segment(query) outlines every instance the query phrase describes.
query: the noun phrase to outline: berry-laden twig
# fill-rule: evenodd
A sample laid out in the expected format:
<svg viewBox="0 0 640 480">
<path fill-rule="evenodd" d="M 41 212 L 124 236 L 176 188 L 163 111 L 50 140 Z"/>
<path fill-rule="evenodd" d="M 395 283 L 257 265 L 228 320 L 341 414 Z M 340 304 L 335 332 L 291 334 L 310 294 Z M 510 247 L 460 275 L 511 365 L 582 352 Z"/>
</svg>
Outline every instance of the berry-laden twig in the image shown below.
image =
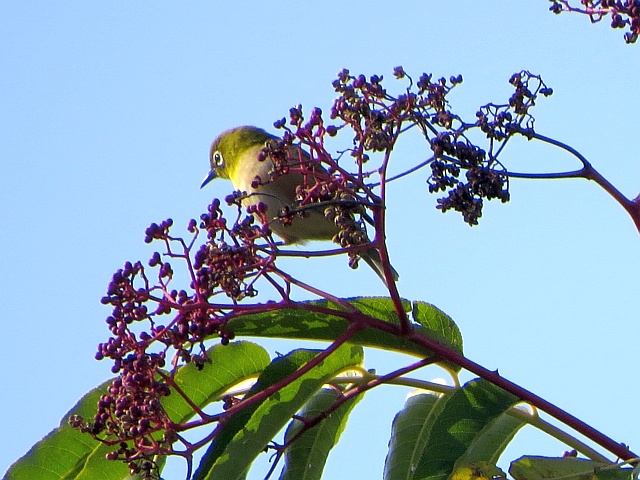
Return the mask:
<svg viewBox="0 0 640 480">
<path fill-rule="evenodd" d="M 597 23 L 610 16 L 611 21 L 610 28 L 619 29 L 627 28 L 623 38 L 628 45 L 636 42 L 640 33 L 640 2 L 636 0 L 580 0 L 581 7 L 572 6 L 572 2 L 568 0 L 549 0 L 552 4 L 548 9 L 557 15 L 563 12 L 569 12 L 587 15 L 592 23 Z"/>
</svg>

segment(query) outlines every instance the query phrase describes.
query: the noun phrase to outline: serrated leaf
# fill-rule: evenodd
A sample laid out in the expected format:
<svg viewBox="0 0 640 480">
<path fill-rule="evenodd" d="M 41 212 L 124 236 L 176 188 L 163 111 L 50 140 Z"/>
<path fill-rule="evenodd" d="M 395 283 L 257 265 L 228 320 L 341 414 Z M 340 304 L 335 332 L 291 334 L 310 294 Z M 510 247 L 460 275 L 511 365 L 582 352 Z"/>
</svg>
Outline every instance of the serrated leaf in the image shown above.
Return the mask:
<svg viewBox="0 0 640 480">
<path fill-rule="evenodd" d="M 434 419 L 424 451 L 415 471 L 413 479 L 444 480 L 453 473 L 456 461 L 463 456 L 481 434 L 493 421 L 516 403 L 519 399 L 511 394 L 483 379 L 477 379 L 469 382 L 463 387 L 454 392 L 446 402 L 443 408 Z"/>
<path fill-rule="evenodd" d="M 227 324 L 227 328 L 238 336 L 244 336 L 327 341 L 332 341 L 347 329 L 349 323 L 345 318 L 326 312 L 331 309 L 338 313 L 344 313 L 343 309 L 326 300 L 295 303 L 298 308 L 284 308 L 266 312 L 250 313 L 232 318 Z M 414 302 L 413 316 L 418 323 L 414 325 L 416 331 L 445 345 L 458 353 L 462 354 L 462 340 L 459 330 L 450 317 L 431 305 L 421 302 Z M 396 351 L 417 356 L 422 358 L 432 354 L 429 350 L 400 337 L 374 328 L 368 328 L 356 333 L 349 341 L 358 345 Z M 360 297 L 345 300 L 365 314 L 381 321 L 397 325 L 399 321 L 394 304 L 390 298 L 382 297 Z M 447 363 L 447 367 L 456 371 L 460 369 L 457 365 Z M 409 311 L 411 307 L 408 301 L 403 300 L 405 311 Z"/>
<path fill-rule="evenodd" d="M 440 342 L 459 354 L 463 354 L 463 341 L 461 333 L 454 321 L 446 314 L 434 306 L 428 303 L 419 301 L 413 301 L 412 314 L 414 321 L 424 327 L 428 332 L 427 336 Z"/>
<path fill-rule="evenodd" d="M 425 447 L 435 416 L 443 408 L 447 398 L 436 394 L 425 393 L 411 396 L 407 400 L 403 408 L 395 417 L 393 421 L 388 453 L 385 462 L 383 480 L 409 480 L 413 478 L 413 474 Z"/>
<path fill-rule="evenodd" d="M 304 433 L 287 448 L 284 459 L 285 465 L 279 480 L 319 480 L 322 476 L 323 470 L 328 456 L 331 450 L 337 443 L 345 427 L 349 415 L 356 404 L 365 396 L 361 394 L 350 399 L 325 418 L 317 425 Z M 315 394 L 298 415 L 304 418 L 311 419 L 323 414 L 338 398 L 340 393 L 335 390 L 323 388 Z M 284 440 L 288 441 L 296 436 L 304 424 L 298 420 L 292 420 L 286 432 Z"/>
<path fill-rule="evenodd" d="M 630 480 L 632 468 L 621 468 L 611 464 L 573 457 L 555 458 L 535 456 L 525 456 L 511 463 L 509 472 L 515 480 L 544 480 L 558 478 L 565 480 Z"/>
<path fill-rule="evenodd" d="M 216 479 L 235 480 L 243 478 L 253 461 L 299 409 L 329 380 L 340 372 L 361 364 L 363 357 L 362 349 L 354 345 L 342 345 L 316 366 L 263 401 L 251 407 L 241 410 L 221 426 L 211 447 L 204 457 L 194 479 L 199 480 L 211 480 Z M 323 350 L 296 350 L 286 356 L 276 359 L 263 373 L 247 396 L 251 396 L 291 374 L 319 354 Z"/>
<path fill-rule="evenodd" d="M 242 335 L 264 337 L 272 337 L 329 341 L 334 339 L 346 329 L 348 322 L 344 318 L 331 314 L 332 310 L 338 313 L 344 314 L 344 309 L 326 300 L 318 300 L 286 304 L 291 306 L 284 307 L 279 309 L 236 316 L 229 320 L 227 327 L 237 335 Z M 399 323 L 394 305 L 390 299 L 382 297 L 361 297 L 357 298 L 343 299 L 362 312 L 379 320 L 397 325 Z M 409 302 L 404 301 L 403 306 L 407 312 L 410 308 Z"/>
<path fill-rule="evenodd" d="M 109 380 L 89 392 L 63 417 L 60 426 L 40 441 L 24 456 L 11 466 L 3 480 L 107 480 L 130 478 L 128 468 L 122 462 L 106 460 L 105 455 L 113 449 L 93 439 L 90 435 L 82 433 L 68 425 L 68 419 L 73 414 L 81 415 L 85 420 L 92 419 L 95 414 L 98 400 L 105 393 L 113 380 Z M 204 407 L 219 394 L 245 379 L 257 376 L 270 362 L 269 354 L 260 346 L 249 342 L 234 342 L 225 346 L 217 345 L 207 351 L 211 362 L 206 364 L 202 371 L 198 371 L 193 364 L 180 368 L 176 374 L 176 381 L 199 407 Z M 180 423 L 191 417 L 194 413 L 190 406 L 178 395 L 174 394 L 163 399 L 163 404 L 173 421 Z"/>
</svg>

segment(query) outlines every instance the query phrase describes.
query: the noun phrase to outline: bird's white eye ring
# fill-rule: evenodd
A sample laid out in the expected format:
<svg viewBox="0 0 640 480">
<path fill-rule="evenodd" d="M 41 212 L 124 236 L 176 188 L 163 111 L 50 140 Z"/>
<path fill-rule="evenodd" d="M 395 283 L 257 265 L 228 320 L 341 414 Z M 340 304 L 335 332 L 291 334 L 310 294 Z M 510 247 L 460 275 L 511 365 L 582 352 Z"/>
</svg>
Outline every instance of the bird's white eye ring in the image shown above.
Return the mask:
<svg viewBox="0 0 640 480">
<path fill-rule="evenodd" d="M 224 160 L 222 155 L 220 151 L 215 151 L 212 155 L 212 162 L 213 166 L 217 168 L 221 168 L 224 167 Z"/>
</svg>

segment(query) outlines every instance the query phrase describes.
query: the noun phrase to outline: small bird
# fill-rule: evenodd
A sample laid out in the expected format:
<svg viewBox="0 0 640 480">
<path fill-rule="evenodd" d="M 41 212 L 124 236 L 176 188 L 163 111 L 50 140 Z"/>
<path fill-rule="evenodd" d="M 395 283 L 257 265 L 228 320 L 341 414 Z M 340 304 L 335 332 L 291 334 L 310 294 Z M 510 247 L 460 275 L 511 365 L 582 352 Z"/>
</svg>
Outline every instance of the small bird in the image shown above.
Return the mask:
<svg viewBox="0 0 640 480">
<path fill-rule="evenodd" d="M 309 240 L 331 240 L 340 230 L 336 223 L 325 216 L 323 208 L 309 208 L 303 217 L 297 217 L 289 224 L 282 223 L 278 217 L 279 212 L 296 209 L 296 188 L 304 182 L 304 176 L 298 172 L 285 173 L 269 181 L 275 169 L 274 162 L 267 156 L 263 161 L 259 160 L 259 156 L 266 143 L 278 138 L 255 126 L 240 126 L 221 133 L 212 144 L 210 152 L 210 171 L 202 183 L 201 188 L 216 178 L 221 178 L 231 180 L 236 190 L 247 193 L 242 201 L 244 206 L 255 205 L 262 203 L 267 206 L 267 215 L 273 218 L 268 227 L 287 244 L 303 243 Z M 371 248 L 358 253 L 386 284 L 385 278 L 379 253 L 375 248 Z M 297 148 L 304 158 L 308 158 L 308 154 Z M 394 282 L 399 277 L 393 269 Z M 260 179 L 260 185 L 256 184 L 256 177 Z"/>
</svg>

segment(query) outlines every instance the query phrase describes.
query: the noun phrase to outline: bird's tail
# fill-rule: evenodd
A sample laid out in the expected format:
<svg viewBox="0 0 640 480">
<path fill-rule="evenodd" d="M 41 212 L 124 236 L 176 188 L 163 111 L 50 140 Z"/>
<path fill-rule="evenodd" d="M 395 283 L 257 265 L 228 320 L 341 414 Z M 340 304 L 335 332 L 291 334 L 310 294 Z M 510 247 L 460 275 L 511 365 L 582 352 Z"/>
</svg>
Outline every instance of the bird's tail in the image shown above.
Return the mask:
<svg viewBox="0 0 640 480">
<path fill-rule="evenodd" d="M 388 287 L 387 281 L 384 273 L 383 264 L 377 249 L 371 248 L 372 249 L 365 250 L 360 253 L 361 258 L 369 265 L 380 278 L 387 287 Z M 391 269 L 393 274 L 393 282 L 398 281 L 399 276 L 396 270 L 391 265 Z"/>
</svg>

